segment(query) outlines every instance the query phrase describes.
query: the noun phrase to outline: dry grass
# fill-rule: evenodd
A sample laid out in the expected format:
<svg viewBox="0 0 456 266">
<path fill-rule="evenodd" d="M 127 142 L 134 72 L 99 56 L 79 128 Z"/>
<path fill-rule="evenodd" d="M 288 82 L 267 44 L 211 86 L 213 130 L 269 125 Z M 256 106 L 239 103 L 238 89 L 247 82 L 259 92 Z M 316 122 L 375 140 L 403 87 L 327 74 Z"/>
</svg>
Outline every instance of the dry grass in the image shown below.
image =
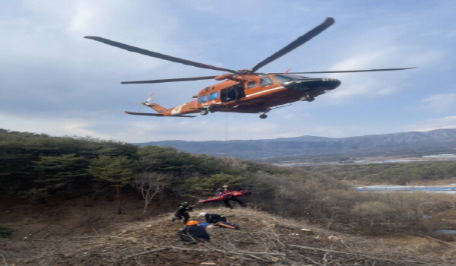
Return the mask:
<svg viewBox="0 0 456 266">
<path fill-rule="evenodd" d="M 260 209 L 287 217 L 302 218 L 330 229 L 347 232 L 380 235 L 387 233 L 405 233 L 419 234 L 436 229 L 433 224 L 428 222 L 427 217 L 455 208 L 456 204 L 456 196 L 452 194 L 417 192 L 412 193 L 406 192 L 375 193 L 369 192 L 358 192 L 329 177 L 322 177 L 316 178 L 308 175 L 304 172 L 294 176 L 285 176 L 279 177 L 263 174 L 257 177 L 257 189 L 258 193 L 254 193 L 251 198 Z M 264 192 L 260 191 L 262 187 Z"/>
<path fill-rule="evenodd" d="M 387 238 L 371 237 L 362 237 L 333 232 L 307 224 L 302 221 L 287 219 L 252 209 L 208 209 L 198 208 L 193 215 L 203 211 L 222 214 L 228 216 L 228 220 L 241 226 L 240 230 L 213 228 L 208 229 L 212 239 L 211 243 L 202 243 L 195 245 L 185 245 L 180 242 L 176 233 L 184 226 L 180 223 L 170 221 L 171 215 L 162 215 L 140 222 L 121 224 L 110 232 L 100 233 L 95 229 L 89 234 L 56 237 L 42 233 L 27 238 L 1 242 L 3 247 L 0 251 L 0 265 L 152 265 L 201 265 L 205 262 L 215 263 L 214 265 L 382 265 L 454 265 L 456 261 L 451 257 L 456 251 L 454 244 L 428 237 L 392 236 Z"/>
</svg>

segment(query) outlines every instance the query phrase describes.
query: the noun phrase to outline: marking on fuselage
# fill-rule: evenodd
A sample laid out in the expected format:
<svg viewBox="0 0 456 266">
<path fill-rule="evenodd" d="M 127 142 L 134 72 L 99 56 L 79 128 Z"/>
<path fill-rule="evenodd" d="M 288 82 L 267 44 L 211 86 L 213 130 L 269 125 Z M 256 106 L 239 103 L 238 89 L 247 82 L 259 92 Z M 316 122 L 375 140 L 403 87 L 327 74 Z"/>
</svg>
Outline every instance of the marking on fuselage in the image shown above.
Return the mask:
<svg viewBox="0 0 456 266">
<path fill-rule="evenodd" d="M 247 95 L 246 98 L 262 94 L 268 92 L 276 90 L 282 89 L 285 87 L 278 87 L 274 88 L 258 92 Z"/>
<path fill-rule="evenodd" d="M 186 104 L 182 105 L 181 105 L 174 108 L 173 109 L 171 112 L 172 115 L 180 114 L 181 112 L 182 107 Z"/>
</svg>

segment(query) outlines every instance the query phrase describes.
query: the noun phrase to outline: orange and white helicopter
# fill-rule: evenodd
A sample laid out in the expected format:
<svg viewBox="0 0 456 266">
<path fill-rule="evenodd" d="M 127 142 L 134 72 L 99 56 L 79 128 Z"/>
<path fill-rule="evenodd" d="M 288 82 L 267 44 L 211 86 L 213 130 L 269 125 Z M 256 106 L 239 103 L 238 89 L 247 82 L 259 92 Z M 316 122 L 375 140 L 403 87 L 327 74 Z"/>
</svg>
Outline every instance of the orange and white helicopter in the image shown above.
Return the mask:
<svg viewBox="0 0 456 266">
<path fill-rule="evenodd" d="M 157 113 L 142 113 L 125 111 L 125 113 L 133 115 L 182 117 L 196 117 L 190 114 L 199 113 L 203 115 L 215 112 L 261 113 L 260 118 L 267 118 L 266 113 L 273 109 L 288 105 L 299 100 L 311 102 L 318 96 L 336 88 L 341 84 L 340 80 L 327 78 L 312 78 L 296 75 L 300 74 L 331 73 L 366 72 L 402 70 L 411 68 L 396 68 L 360 70 L 326 71 L 279 73 L 261 73 L 257 71 L 261 68 L 295 49 L 313 38 L 328 28 L 336 21 L 332 18 L 327 18 L 324 22 L 298 38 L 277 52 L 262 61 L 250 69 L 233 70 L 200 63 L 155 52 L 98 37 L 88 36 L 84 37 L 132 52 L 169 61 L 206 69 L 228 72 L 222 75 L 167 79 L 120 82 L 124 84 L 141 84 L 188 81 L 214 79 L 221 82 L 207 87 L 199 91 L 197 95 L 192 97 L 197 99 L 169 109 L 164 108 L 157 104 L 149 102 L 150 98 L 140 104 L 154 109 Z"/>
</svg>

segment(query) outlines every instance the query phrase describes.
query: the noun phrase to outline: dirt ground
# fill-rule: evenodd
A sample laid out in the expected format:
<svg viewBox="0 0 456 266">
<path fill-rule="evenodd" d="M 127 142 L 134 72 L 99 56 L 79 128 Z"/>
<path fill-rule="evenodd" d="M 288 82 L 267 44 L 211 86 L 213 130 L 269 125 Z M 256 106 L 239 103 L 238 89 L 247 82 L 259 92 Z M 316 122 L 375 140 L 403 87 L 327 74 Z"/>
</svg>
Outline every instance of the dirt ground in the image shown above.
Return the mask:
<svg viewBox="0 0 456 266">
<path fill-rule="evenodd" d="M 232 210 L 225 208 L 217 208 L 217 204 L 196 206 L 191 218 L 198 219 L 199 212 L 218 213 L 227 216 L 228 221 L 239 225 L 242 229 L 236 230 L 213 227 L 207 229 L 211 237 L 211 242 L 188 245 L 181 243 L 176 233 L 183 228 L 182 222 L 171 222 L 174 206 L 162 206 L 142 216 L 142 200 L 126 199 L 123 205 L 124 214 L 117 214 L 116 202 L 105 200 L 90 202 L 86 199 L 81 198 L 72 200 L 43 204 L 30 204 L 21 200 L 9 201 L 2 201 L 0 205 L 0 226 L 14 230 L 11 238 L 0 238 L 0 265 L 168 265 L 348 265 L 456 265 L 456 241 L 451 237 L 446 238 L 430 235 L 393 235 L 382 237 L 357 236 L 330 231 L 299 221 L 281 218 L 264 212 L 248 208 L 236 208 Z M 456 226 L 456 211 L 452 210 L 431 218 L 447 226 Z"/>
</svg>

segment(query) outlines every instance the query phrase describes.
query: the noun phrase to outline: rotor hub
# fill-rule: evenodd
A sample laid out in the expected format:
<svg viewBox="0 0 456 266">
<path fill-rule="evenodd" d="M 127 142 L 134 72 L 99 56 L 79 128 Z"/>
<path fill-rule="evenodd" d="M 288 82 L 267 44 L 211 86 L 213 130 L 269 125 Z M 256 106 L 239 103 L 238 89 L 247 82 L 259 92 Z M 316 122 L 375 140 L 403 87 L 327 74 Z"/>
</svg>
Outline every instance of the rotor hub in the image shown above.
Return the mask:
<svg viewBox="0 0 456 266">
<path fill-rule="evenodd" d="M 251 69 L 242 69 L 235 71 L 238 73 L 236 74 L 243 75 L 252 74 L 253 72 L 253 70 Z"/>
</svg>

